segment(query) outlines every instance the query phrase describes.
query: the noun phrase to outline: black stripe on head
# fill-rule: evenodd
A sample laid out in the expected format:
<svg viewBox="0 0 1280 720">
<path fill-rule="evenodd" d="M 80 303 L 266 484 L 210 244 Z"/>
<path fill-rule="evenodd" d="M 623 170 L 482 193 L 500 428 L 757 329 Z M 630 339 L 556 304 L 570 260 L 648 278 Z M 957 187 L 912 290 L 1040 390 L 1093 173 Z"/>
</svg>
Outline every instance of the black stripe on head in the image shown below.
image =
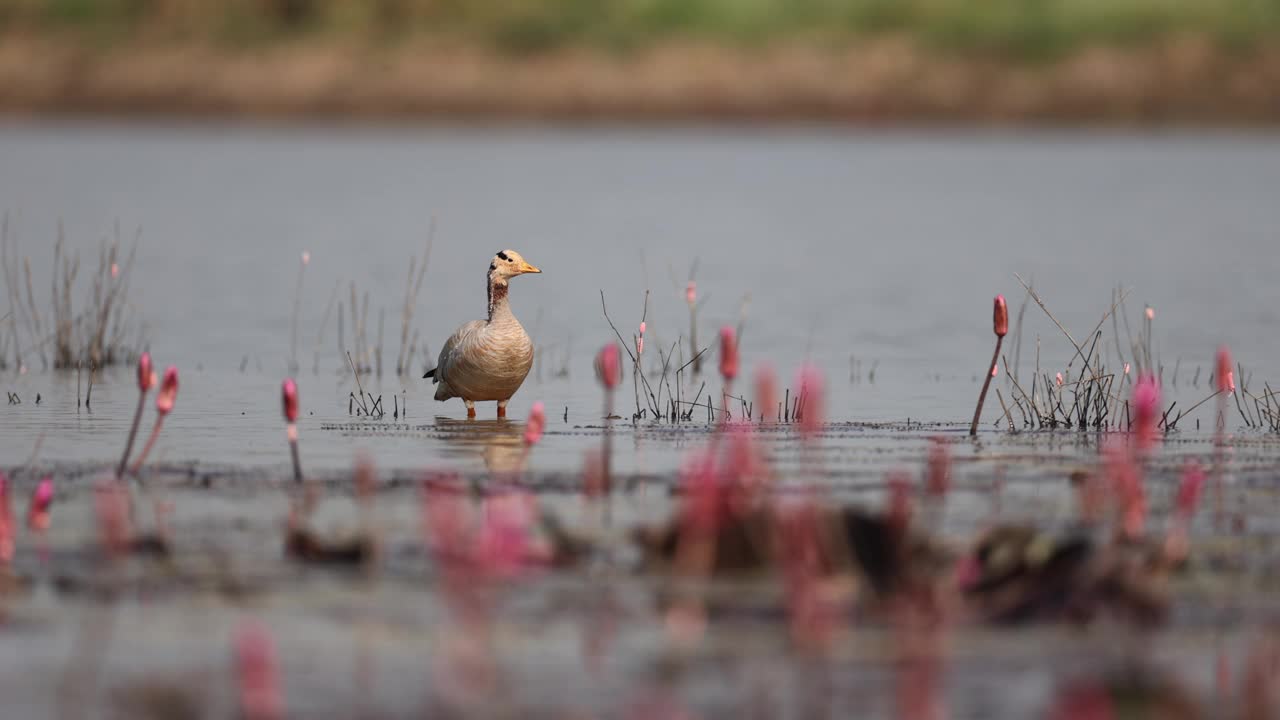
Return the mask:
<svg viewBox="0 0 1280 720">
<path fill-rule="evenodd" d="M 497 268 L 495 263 L 491 263 L 490 267 L 489 265 L 489 270 L 491 271 Z"/>
<path fill-rule="evenodd" d="M 506 255 L 505 251 L 500 251 L 497 255 L 497 257 L 505 261 L 509 261 L 511 259 Z"/>
</svg>

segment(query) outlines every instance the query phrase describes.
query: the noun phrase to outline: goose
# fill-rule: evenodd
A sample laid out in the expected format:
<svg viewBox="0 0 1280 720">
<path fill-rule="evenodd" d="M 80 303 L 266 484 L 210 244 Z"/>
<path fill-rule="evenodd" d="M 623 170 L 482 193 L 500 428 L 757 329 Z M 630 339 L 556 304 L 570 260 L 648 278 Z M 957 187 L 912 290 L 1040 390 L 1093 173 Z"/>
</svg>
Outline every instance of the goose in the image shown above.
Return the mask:
<svg viewBox="0 0 1280 720">
<path fill-rule="evenodd" d="M 487 275 L 488 319 L 469 322 L 461 326 L 443 345 L 436 367 L 423 375 L 438 385 L 434 397 L 438 402 L 461 397 L 466 405 L 468 418 L 475 418 L 475 401 L 497 401 L 497 417 L 505 418 L 507 402 L 521 386 L 533 363 L 533 344 L 523 328 L 511 311 L 508 299 L 508 281 L 518 275 L 542 272 L 513 250 L 508 249 L 497 253 L 490 264 Z"/>
</svg>

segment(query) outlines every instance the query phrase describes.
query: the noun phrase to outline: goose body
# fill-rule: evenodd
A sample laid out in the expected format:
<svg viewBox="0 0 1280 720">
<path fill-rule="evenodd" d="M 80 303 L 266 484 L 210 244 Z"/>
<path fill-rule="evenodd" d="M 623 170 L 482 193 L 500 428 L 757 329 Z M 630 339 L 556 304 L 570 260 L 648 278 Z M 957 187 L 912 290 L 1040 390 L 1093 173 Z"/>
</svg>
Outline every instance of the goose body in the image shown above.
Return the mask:
<svg viewBox="0 0 1280 720">
<path fill-rule="evenodd" d="M 534 352 L 533 343 L 511 310 L 508 298 L 508 280 L 516 275 L 541 272 L 512 250 L 504 250 L 496 255 L 490 265 L 486 280 L 489 302 L 488 319 L 469 322 L 461 326 L 443 345 L 436 368 L 426 373 L 437 385 L 434 397 L 438 402 L 460 397 L 468 407 L 468 417 L 475 417 L 474 403 L 478 401 L 498 401 L 498 417 L 504 417 L 506 404 L 522 384 L 532 366 Z"/>
</svg>

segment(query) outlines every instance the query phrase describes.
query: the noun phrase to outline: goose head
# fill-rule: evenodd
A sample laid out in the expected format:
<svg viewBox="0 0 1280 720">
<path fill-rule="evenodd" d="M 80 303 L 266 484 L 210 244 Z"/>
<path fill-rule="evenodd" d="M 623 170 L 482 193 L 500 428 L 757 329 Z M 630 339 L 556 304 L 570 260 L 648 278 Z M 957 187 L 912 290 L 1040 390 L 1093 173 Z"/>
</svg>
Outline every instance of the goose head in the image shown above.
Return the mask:
<svg viewBox="0 0 1280 720">
<path fill-rule="evenodd" d="M 541 273 L 540 269 L 525 261 L 519 253 L 513 250 L 508 249 L 499 252 L 494 256 L 489 267 L 489 276 L 491 281 L 505 283 L 509 278 L 528 273 Z"/>
</svg>

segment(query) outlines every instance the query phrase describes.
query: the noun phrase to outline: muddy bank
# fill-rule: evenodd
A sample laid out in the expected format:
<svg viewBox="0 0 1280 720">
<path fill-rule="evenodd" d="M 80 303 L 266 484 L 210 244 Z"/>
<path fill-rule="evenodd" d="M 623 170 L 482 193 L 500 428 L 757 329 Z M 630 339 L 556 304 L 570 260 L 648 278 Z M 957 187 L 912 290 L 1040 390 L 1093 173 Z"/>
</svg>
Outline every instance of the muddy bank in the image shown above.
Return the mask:
<svg viewBox="0 0 1280 720">
<path fill-rule="evenodd" d="M 1133 49 L 1086 48 L 1060 60 L 1041 64 L 929 52 L 901 39 L 875 39 L 844 48 L 786 45 L 754 52 L 711 45 L 669 45 L 628 54 L 568 49 L 521 57 L 466 47 L 420 42 L 382 49 L 313 41 L 236 51 L 211 45 L 180 46 L 150 41 L 94 47 L 72 41 L 11 35 L 0 42 L 0 111 L 10 114 L 100 114 L 399 120 L 473 118 L 492 120 L 623 121 L 817 121 L 871 125 L 892 123 L 1165 124 L 1268 125 L 1280 122 L 1280 47 L 1228 52 L 1196 38 L 1181 38 Z"/>
</svg>

